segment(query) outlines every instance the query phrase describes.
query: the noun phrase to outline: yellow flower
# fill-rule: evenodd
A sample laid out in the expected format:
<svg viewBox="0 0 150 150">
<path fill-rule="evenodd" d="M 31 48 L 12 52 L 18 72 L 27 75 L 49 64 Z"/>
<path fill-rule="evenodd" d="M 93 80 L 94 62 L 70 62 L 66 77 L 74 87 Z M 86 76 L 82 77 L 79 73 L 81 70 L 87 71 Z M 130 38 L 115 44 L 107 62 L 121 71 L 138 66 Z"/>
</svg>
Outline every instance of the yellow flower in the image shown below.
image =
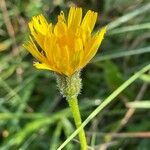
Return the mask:
<svg viewBox="0 0 150 150">
<path fill-rule="evenodd" d="M 97 13 L 93 11 L 89 10 L 86 14 L 82 19 L 82 8 L 71 7 L 68 15 L 68 19 L 66 19 L 62 10 L 58 17 L 58 21 L 57 21 L 56 25 L 52 25 L 52 23 L 48 23 L 43 15 L 34 16 L 29 23 L 29 27 L 31 32 L 32 38 L 30 35 L 30 39 L 24 46 L 39 62 L 34 63 L 34 66 L 39 69 L 48 69 L 63 75 L 70 76 L 74 74 L 75 72 L 79 71 L 93 58 L 97 51 L 100 45 L 106 31 L 106 27 L 103 28 L 98 32 L 94 35 L 91 34 L 97 19 Z"/>
</svg>

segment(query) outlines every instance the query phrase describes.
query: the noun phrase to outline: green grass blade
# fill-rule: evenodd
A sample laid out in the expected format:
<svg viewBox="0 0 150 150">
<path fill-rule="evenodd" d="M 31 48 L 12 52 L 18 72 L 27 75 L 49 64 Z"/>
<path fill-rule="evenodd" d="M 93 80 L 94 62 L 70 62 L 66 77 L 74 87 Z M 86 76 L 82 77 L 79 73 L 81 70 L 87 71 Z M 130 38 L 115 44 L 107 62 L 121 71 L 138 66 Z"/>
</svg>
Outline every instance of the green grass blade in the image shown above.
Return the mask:
<svg viewBox="0 0 150 150">
<path fill-rule="evenodd" d="M 117 89 L 109 96 L 100 104 L 101 105 L 97 107 L 88 117 L 76 131 L 72 133 L 68 139 L 67 137 L 67 140 L 56 150 L 60 150 L 62 149 L 77 135 L 81 129 L 85 127 L 96 115 L 112 101 L 126 88 L 137 79 L 144 73 L 150 69 L 150 64 L 146 66 L 139 71 L 131 77 L 125 82 Z"/>
<path fill-rule="evenodd" d="M 148 74 L 144 74 L 139 78 L 145 82 L 150 83 L 150 75 Z"/>
<path fill-rule="evenodd" d="M 131 102 L 127 103 L 127 106 L 131 108 L 135 108 L 144 109 L 149 109 L 150 107 L 150 100 L 145 100 L 143 101 L 139 101 Z"/>
<path fill-rule="evenodd" d="M 146 53 L 150 53 L 150 47 L 146 47 L 142 48 L 133 50 L 123 51 L 119 50 L 121 51 L 112 52 L 114 53 L 104 54 L 98 55 L 91 61 L 93 62 L 104 61 L 105 60 L 118 58 L 128 56 L 137 55 Z"/>
<path fill-rule="evenodd" d="M 146 12 L 150 10 L 150 3 L 149 3 L 145 5 L 127 14 L 123 16 L 108 24 L 108 30 L 111 30 L 124 23 L 127 22 L 127 21 L 132 19 L 137 16 Z"/>
<path fill-rule="evenodd" d="M 145 24 L 140 24 L 134 25 L 123 27 L 117 28 L 113 30 L 110 31 L 110 33 L 109 31 L 107 35 L 111 35 L 123 33 L 129 32 L 133 31 L 131 32 L 135 31 L 140 30 L 146 30 L 150 29 L 150 23 L 143 23 Z"/>
<path fill-rule="evenodd" d="M 54 133 L 50 139 L 51 139 L 50 143 L 50 147 L 49 150 L 55 150 L 59 144 L 60 143 L 60 139 L 59 141 L 62 129 L 62 125 L 61 122 L 58 122 L 58 123 L 54 132 Z"/>
</svg>

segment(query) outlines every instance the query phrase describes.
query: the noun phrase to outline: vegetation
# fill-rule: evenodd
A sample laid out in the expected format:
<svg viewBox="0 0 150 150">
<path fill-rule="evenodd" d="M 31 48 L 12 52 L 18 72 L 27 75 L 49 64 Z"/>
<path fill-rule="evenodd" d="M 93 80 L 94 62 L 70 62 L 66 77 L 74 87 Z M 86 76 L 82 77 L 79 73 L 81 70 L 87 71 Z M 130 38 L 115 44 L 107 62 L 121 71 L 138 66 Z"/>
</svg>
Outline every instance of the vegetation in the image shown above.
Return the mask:
<svg viewBox="0 0 150 150">
<path fill-rule="evenodd" d="M 66 15 L 71 5 L 75 5 L 81 7 L 85 12 L 90 9 L 98 12 L 99 16 L 95 28 L 95 33 L 101 26 L 108 25 L 107 33 L 97 54 L 87 66 L 81 71 L 82 83 L 82 90 L 79 96 L 79 104 L 83 122 L 82 126 L 85 126 L 85 130 L 88 144 L 90 150 L 99 149 L 148 150 L 150 146 L 150 124 L 149 119 L 150 97 L 149 88 L 150 78 L 149 72 L 150 68 L 150 48 L 149 44 L 150 32 L 150 20 L 149 16 L 150 4 L 147 0 L 115 0 L 93 0 L 82 1 L 76 0 L 72 1 L 66 0 L 38 0 L 34 1 L 30 0 L 15 0 L 11 1 L 1 0 L 0 3 L 0 150 L 26 150 L 30 149 L 35 150 L 54 150 L 63 148 L 62 143 L 67 139 L 64 150 L 78 150 L 80 146 L 77 134 L 80 128 L 75 132 L 75 128 L 72 116 L 66 100 L 60 95 L 56 85 L 55 75 L 51 72 L 43 70 L 36 70 L 32 65 L 34 60 L 30 54 L 23 48 L 22 44 L 28 40 L 29 31 L 28 28 L 28 23 L 34 15 L 43 14 L 49 20 L 56 24 L 57 15 L 63 10 Z"/>
</svg>

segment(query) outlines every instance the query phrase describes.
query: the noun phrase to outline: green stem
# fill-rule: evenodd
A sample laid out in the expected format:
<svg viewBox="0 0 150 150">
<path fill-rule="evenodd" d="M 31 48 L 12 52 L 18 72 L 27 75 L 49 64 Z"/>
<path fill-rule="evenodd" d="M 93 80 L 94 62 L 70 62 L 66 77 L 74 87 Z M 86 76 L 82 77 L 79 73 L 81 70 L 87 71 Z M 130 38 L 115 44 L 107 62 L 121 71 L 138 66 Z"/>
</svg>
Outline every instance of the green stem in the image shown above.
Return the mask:
<svg viewBox="0 0 150 150">
<path fill-rule="evenodd" d="M 75 97 L 71 97 L 67 98 L 69 105 L 73 115 L 74 121 L 77 129 L 78 128 L 79 128 L 82 123 L 82 122 L 79 109 L 78 104 L 78 99 Z M 81 150 L 87 150 L 87 144 L 85 134 L 84 129 L 82 128 L 79 133 L 79 137 L 81 146 Z"/>
</svg>

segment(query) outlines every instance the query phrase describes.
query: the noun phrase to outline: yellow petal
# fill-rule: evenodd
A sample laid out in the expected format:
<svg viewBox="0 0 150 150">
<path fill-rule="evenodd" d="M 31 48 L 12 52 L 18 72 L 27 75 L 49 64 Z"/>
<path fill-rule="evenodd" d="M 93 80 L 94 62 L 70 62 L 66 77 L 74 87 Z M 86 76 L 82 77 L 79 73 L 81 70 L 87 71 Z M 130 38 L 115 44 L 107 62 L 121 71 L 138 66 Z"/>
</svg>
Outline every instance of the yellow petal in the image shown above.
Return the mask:
<svg viewBox="0 0 150 150">
<path fill-rule="evenodd" d="M 83 19 L 82 24 L 81 22 L 81 27 L 85 30 L 86 30 L 91 33 L 95 25 L 97 17 L 97 13 L 93 11 L 89 10 L 86 14 L 84 18 Z"/>
<path fill-rule="evenodd" d="M 56 37 L 54 35 L 49 32 L 46 36 L 45 38 L 44 45 L 44 50 L 46 54 L 46 59 L 48 60 L 49 64 L 53 65 L 54 66 L 55 65 L 54 60 L 55 56 L 54 58 L 55 52 L 56 47 L 55 49 L 56 45 Z"/>
<path fill-rule="evenodd" d="M 66 20 L 64 14 L 63 10 L 62 12 L 61 10 L 60 15 L 58 15 L 58 22 L 64 22 L 65 24 Z"/>
<path fill-rule="evenodd" d="M 51 68 L 49 67 L 51 66 L 46 65 L 48 64 L 36 62 L 32 65 L 34 66 L 38 69 L 50 70 L 54 70 Z"/>
<path fill-rule="evenodd" d="M 65 23 L 63 22 L 58 22 L 55 26 L 54 30 L 54 34 L 59 37 L 65 36 L 63 35 L 66 33 L 67 27 Z"/>
<path fill-rule="evenodd" d="M 104 35 L 106 32 L 107 27 L 103 27 L 100 32 L 95 35 L 88 44 L 88 45 L 85 50 L 86 55 L 84 57 L 83 62 L 82 60 L 83 64 L 82 65 L 84 66 L 93 58 L 97 51 L 104 37 Z"/>
<path fill-rule="evenodd" d="M 32 21 L 29 22 L 29 26 L 31 33 L 31 34 L 42 49 L 44 49 L 43 45 L 45 37 L 45 36 L 47 33 L 48 31 L 49 33 L 49 25 L 46 20 L 44 16 L 43 15 L 39 15 L 37 16 L 32 18 Z"/>
<path fill-rule="evenodd" d="M 69 12 L 68 19 L 68 27 L 74 30 L 78 29 L 76 28 L 79 27 L 80 23 L 81 23 L 82 15 L 82 9 L 80 8 L 71 7 Z"/>
<path fill-rule="evenodd" d="M 33 56 L 34 57 L 40 61 L 42 61 L 44 56 L 39 52 L 31 37 L 30 36 L 30 41 L 29 41 L 25 44 L 23 45 Z"/>
<path fill-rule="evenodd" d="M 48 25 L 48 24 L 44 16 L 43 15 L 39 15 L 35 17 L 33 17 L 31 22 L 29 22 L 29 29 L 31 25 L 31 29 L 33 27 L 35 31 L 42 34 L 43 35 L 45 35 L 47 33 Z"/>
<path fill-rule="evenodd" d="M 62 55 L 63 63 L 64 63 L 68 66 L 69 66 L 70 69 L 70 52 L 68 47 L 66 46 L 62 48 Z"/>
</svg>

